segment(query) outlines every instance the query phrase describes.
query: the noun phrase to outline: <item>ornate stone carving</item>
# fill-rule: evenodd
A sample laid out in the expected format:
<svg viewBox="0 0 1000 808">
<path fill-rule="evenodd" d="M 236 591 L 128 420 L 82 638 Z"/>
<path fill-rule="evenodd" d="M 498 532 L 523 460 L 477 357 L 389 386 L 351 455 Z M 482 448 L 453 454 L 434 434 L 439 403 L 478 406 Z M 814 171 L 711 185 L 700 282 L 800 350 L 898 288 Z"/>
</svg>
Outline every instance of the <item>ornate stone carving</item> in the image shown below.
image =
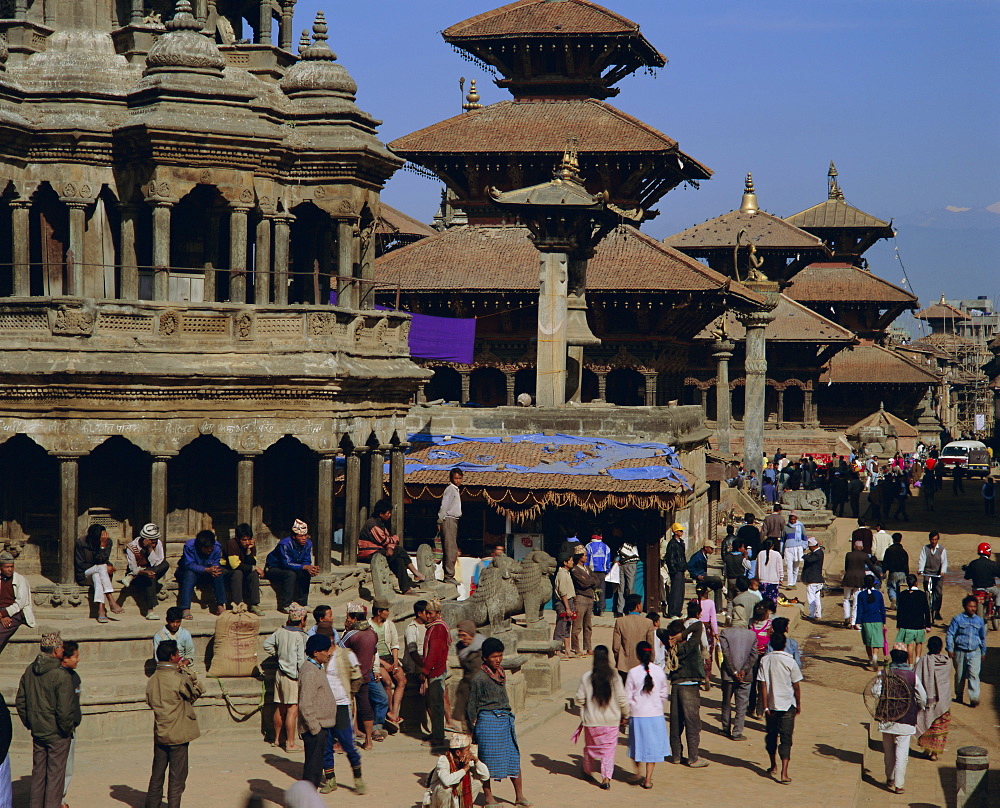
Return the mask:
<svg viewBox="0 0 1000 808">
<path fill-rule="evenodd" d="M 203 170 L 200 175 L 200 180 L 199 180 L 201 184 L 212 184 L 212 175 L 211 171 L 207 170 Z"/>
<path fill-rule="evenodd" d="M 350 201 L 345 199 L 341 203 L 339 207 L 339 212 L 343 214 L 349 214 L 353 215 L 355 212 L 353 207 Z"/>
<path fill-rule="evenodd" d="M 516 577 L 517 589 L 521 599 L 526 621 L 529 626 L 542 620 L 542 608 L 552 598 L 553 589 L 550 576 L 556 572 L 556 560 L 546 552 L 536 549 L 520 562 L 520 569 Z"/>
<path fill-rule="evenodd" d="M 374 554 L 370 560 L 370 567 L 372 579 L 372 591 L 375 598 L 380 598 L 391 599 L 394 594 L 393 583 L 394 577 L 386 559 L 382 554 Z"/>
<path fill-rule="evenodd" d="M 332 313 L 320 312 L 310 313 L 307 322 L 308 334 L 311 336 L 328 336 L 333 334 L 335 323 L 336 325 L 336 315 Z"/>
<path fill-rule="evenodd" d="M 92 336 L 96 319 L 93 311 L 80 307 L 60 306 L 55 314 L 52 326 L 52 333 L 56 335 L 71 335 Z"/>
<path fill-rule="evenodd" d="M 162 336 L 174 336 L 180 331 L 181 321 L 179 313 L 173 310 L 169 310 L 160 315 L 159 322 L 159 334 Z"/>
<path fill-rule="evenodd" d="M 784 508 L 799 511 L 817 511 L 826 509 L 826 496 L 821 490 L 815 489 L 808 490 L 787 490 L 782 493 L 781 497 L 781 501 Z"/>
<path fill-rule="evenodd" d="M 239 197 L 240 201 L 246 204 L 251 204 L 254 200 L 254 193 L 250 188 L 245 188 L 240 192 Z"/>
<path fill-rule="evenodd" d="M 82 198 L 89 199 L 93 198 L 93 191 L 90 185 L 84 184 L 80 189 L 80 195 Z"/>
<path fill-rule="evenodd" d="M 236 317 L 235 324 L 236 334 L 239 339 L 248 340 L 252 338 L 253 328 L 253 316 L 248 312 L 243 312 Z"/>
<path fill-rule="evenodd" d="M 313 192 L 314 198 L 319 199 L 324 199 L 327 195 L 327 189 L 323 186 L 316 186 Z"/>
<path fill-rule="evenodd" d="M 519 570 L 519 563 L 506 556 L 500 556 L 492 561 L 490 565 L 481 574 L 479 584 L 471 597 L 466 600 L 462 612 L 462 618 L 472 620 L 478 626 L 489 625 L 491 635 L 509 628 L 509 617 L 521 612 L 521 598 L 515 577 Z"/>
</svg>

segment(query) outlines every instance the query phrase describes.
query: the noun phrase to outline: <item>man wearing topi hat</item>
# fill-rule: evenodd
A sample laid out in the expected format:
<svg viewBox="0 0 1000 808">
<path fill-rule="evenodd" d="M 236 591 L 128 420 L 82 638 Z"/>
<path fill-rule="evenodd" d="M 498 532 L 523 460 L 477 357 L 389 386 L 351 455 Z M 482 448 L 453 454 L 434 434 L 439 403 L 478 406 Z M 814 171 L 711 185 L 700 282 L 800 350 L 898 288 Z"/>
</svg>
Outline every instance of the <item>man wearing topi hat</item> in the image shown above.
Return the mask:
<svg viewBox="0 0 1000 808">
<path fill-rule="evenodd" d="M 277 598 L 279 611 L 284 611 L 290 603 L 295 602 L 307 606 L 311 578 L 319 573 L 319 567 L 313 563 L 313 545 L 309 536 L 309 530 L 306 521 L 296 518 L 293 523 L 290 536 L 283 538 L 267 556 L 265 576 L 273 584 Z"/>
<path fill-rule="evenodd" d="M 0 555 L 0 653 L 13 635 L 23 623 L 32 628 L 35 624 L 30 587 L 26 578 L 14 570 L 15 558 L 10 552 L 5 550 Z"/>
<path fill-rule="evenodd" d="M 473 804 L 482 790 L 483 783 L 488 781 L 490 774 L 485 764 L 476 757 L 471 748 L 472 739 L 468 734 L 454 733 L 447 738 L 448 748 L 445 754 L 439 757 L 435 768 L 430 774 L 428 786 L 430 808 L 464 808 Z"/>
<path fill-rule="evenodd" d="M 153 523 L 147 523 L 142 528 L 138 537 L 126 546 L 127 573 L 122 582 L 125 587 L 131 586 L 133 596 L 140 608 L 146 611 L 146 620 L 159 620 L 158 616 L 155 612 L 157 601 L 157 593 L 160 587 L 160 580 L 166 573 L 169 567 L 165 557 L 165 550 L 159 527 Z"/>
</svg>

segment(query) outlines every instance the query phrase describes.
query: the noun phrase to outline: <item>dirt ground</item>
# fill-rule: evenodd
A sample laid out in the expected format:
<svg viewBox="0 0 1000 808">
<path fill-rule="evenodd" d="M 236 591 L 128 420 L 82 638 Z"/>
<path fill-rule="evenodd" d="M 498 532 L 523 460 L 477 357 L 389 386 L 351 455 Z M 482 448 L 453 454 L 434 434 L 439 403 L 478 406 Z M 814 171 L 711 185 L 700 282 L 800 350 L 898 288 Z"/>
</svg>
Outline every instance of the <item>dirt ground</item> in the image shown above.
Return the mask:
<svg viewBox="0 0 1000 808">
<path fill-rule="evenodd" d="M 733 742 L 719 734 L 719 686 L 702 697 L 702 751 L 711 766 L 696 771 L 666 763 L 657 765 L 652 792 L 625 783 L 631 767 L 624 738 L 620 742 L 614 786 L 606 794 L 581 777 L 581 747 L 569 741 L 579 722 L 567 701 L 590 662 L 581 659 L 562 663 L 564 693 L 550 700 L 532 700 L 518 721 L 526 797 L 537 806 L 562 806 L 589 802 L 618 805 L 635 798 L 644 803 L 678 806 L 704 806 L 748 799 L 803 808 L 871 805 L 925 807 L 954 805 L 955 751 L 965 745 L 984 746 L 993 756 L 994 769 L 1000 756 L 1000 632 L 989 632 L 980 708 L 952 705 L 953 722 L 947 750 L 935 764 L 911 753 L 905 795 L 892 795 L 884 790 L 880 742 L 869 744 L 869 716 L 859 695 L 872 674 L 864 669 L 865 656 L 859 632 L 843 629 L 839 591 L 824 596 L 824 622 L 801 621 L 794 633 L 804 656 L 803 710 L 796 723 L 790 785 L 780 785 L 768 776 L 762 723 L 751 718 L 747 726 L 748 743 Z M 283 792 L 301 772 L 301 759 L 256 740 L 238 740 L 231 736 L 207 734 L 192 744 L 185 805 L 241 808 L 251 792 L 280 805 Z M 888 531 L 901 530 L 913 567 L 930 528 L 940 530 L 952 569 L 946 581 L 943 614 L 948 618 L 957 612 L 967 588 L 962 585 L 960 566 L 974 557 L 976 545 L 986 537 L 1000 550 L 1000 523 L 982 516 L 977 484 L 967 484 L 967 494 L 954 499 L 948 489 L 939 494 L 936 513 L 926 515 L 919 500 L 912 500 L 909 523 L 888 523 Z M 133 808 L 144 805 L 152 743 L 136 745 L 107 740 L 78 749 L 68 804 L 74 808 Z M 363 757 L 367 797 L 343 788 L 324 799 L 329 806 L 346 803 L 401 807 L 419 805 L 423 790 L 420 783 L 436 759 L 414 738 L 403 735 L 390 738 Z M 15 786 L 15 806 L 27 806 L 31 754 L 16 753 L 11 760 Z M 827 566 L 828 581 L 838 580 L 853 520 L 839 519 L 834 557 Z M 509 782 L 497 786 L 495 795 L 508 804 L 514 797 Z M 596 627 L 593 641 L 610 645 L 610 626 Z M 351 780 L 345 757 L 337 757 L 342 782 Z M 1000 805 L 1000 778 L 993 777 L 994 800 Z M 86 662 L 78 669 L 86 686 Z M 896 629 L 890 612 L 890 639 Z"/>
</svg>

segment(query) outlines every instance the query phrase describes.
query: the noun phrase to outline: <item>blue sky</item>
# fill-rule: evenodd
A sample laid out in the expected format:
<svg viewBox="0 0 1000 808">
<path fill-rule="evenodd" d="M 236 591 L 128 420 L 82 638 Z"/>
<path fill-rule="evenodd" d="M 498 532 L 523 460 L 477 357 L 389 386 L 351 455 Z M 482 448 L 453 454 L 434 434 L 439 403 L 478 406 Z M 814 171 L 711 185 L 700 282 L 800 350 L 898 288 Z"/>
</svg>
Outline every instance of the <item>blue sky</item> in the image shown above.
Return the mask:
<svg viewBox="0 0 1000 808">
<path fill-rule="evenodd" d="M 778 215 L 789 215 L 825 199 L 827 166 L 833 158 L 848 202 L 898 225 L 897 247 L 915 293 L 925 302 L 944 293 L 953 298 L 996 294 L 996 245 L 1000 239 L 1000 112 L 997 63 L 1000 5 L 992 0 L 771 0 L 753 3 L 734 0 L 611 0 L 605 6 L 639 23 L 644 34 L 670 61 L 655 77 L 637 75 L 623 80 L 612 103 L 680 141 L 680 148 L 716 172 L 699 190 L 677 188 L 660 202 L 661 215 L 645 229 L 659 238 L 739 206 L 745 172 L 752 170 L 761 206 Z M 296 32 L 310 26 L 316 10 L 326 11 L 331 46 L 359 84 L 358 105 L 384 121 L 380 134 L 387 141 L 460 112 L 459 76 L 478 80 L 483 105 L 510 97 L 476 67 L 451 50 L 438 33 L 453 23 L 503 4 L 478 0 L 363 0 L 353 3 L 300 0 L 296 7 Z M 427 221 L 438 206 L 438 184 L 401 171 L 387 184 L 385 201 Z M 869 251 L 872 269 L 895 284 L 904 279 L 892 243 Z"/>
</svg>

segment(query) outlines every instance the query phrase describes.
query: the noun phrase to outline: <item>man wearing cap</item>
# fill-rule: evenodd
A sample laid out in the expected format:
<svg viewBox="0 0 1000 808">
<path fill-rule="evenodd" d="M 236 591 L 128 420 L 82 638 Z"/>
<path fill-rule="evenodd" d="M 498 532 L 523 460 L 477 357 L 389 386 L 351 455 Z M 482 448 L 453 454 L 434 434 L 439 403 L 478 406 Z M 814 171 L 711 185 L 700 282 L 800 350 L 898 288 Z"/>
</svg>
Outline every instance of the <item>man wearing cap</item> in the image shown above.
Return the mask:
<svg viewBox="0 0 1000 808">
<path fill-rule="evenodd" d="M 612 561 L 610 547 L 604 541 L 601 533 L 595 532 L 591 537 L 586 549 L 587 564 L 596 580 L 593 609 L 594 616 L 602 616 L 606 602 L 605 581 L 606 574 L 610 571 Z"/>
<path fill-rule="evenodd" d="M 373 682 L 378 636 L 368 623 L 368 607 L 361 603 L 348 603 L 344 622 L 345 632 L 339 643 L 341 647 L 353 652 L 358 660 L 362 676 L 362 683 L 356 694 L 356 708 L 358 729 L 364 734 L 363 749 L 371 751 L 373 739 L 384 740 L 381 731 L 374 733 L 375 712 L 371 697 L 371 686 Z M 384 689 L 380 695 L 384 698 Z"/>
<path fill-rule="evenodd" d="M 265 577 L 273 584 L 277 598 L 279 611 L 284 611 L 293 601 L 304 606 L 308 604 L 309 589 L 311 578 L 319 573 L 319 567 L 313 564 L 313 547 L 306 522 L 297 518 L 292 525 L 292 535 L 282 539 L 267 556 Z"/>
<path fill-rule="evenodd" d="M 142 528 L 139 535 L 126 546 L 126 574 L 121 583 L 126 587 L 132 586 L 133 597 L 142 610 L 146 610 L 146 620 L 159 620 L 158 616 L 155 612 L 157 601 L 157 593 L 160 587 L 160 580 L 167 572 L 169 565 L 165 558 L 165 550 L 159 527 L 153 523 L 147 523 Z"/>
<path fill-rule="evenodd" d="M 30 628 L 35 626 L 30 587 L 26 578 L 14 570 L 15 560 L 13 555 L 5 550 L 0 555 L 0 653 L 13 635 L 22 624 L 27 624 Z"/>
<path fill-rule="evenodd" d="M 684 614 L 684 597 L 685 573 L 687 568 L 686 553 L 686 547 L 684 539 L 685 526 L 675 522 L 671 527 L 672 536 L 666 547 L 664 559 L 669 577 L 668 609 L 670 617 L 679 618 Z"/>
<path fill-rule="evenodd" d="M 822 619 L 822 606 L 821 597 L 825 581 L 823 566 L 825 553 L 824 549 L 815 537 L 807 537 L 807 550 L 803 557 L 802 581 L 806 586 L 806 593 L 808 608 L 808 618 L 818 620 Z"/>
<path fill-rule="evenodd" d="M 472 753 L 471 746 L 472 740 L 469 735 L 454 733 L 448 737 L 448 751 L 438 759 L 437 763 L 429 778 L 430 808 L 464 808 L 468 805 L 474 805 L 476 799 L 483 789 L 483 784 L 489 781 L 490 775 L 488 768 Z"/>
<path fill-rule="evenodd" d="M 20 719 L 32 736 L 33 761 L 30 804 L 32 808 L 59 808 L 62 804 L 65 787 L 66 768 L 74 733 L 81 720 L 79 676 L 75 672 L 71 659 L 79 659 L 75 642 L 68 655 L 72 664 L 68 667 L 63 665 L 64 643 L 58 632 L 42 634 L 39 654 L 22 675 L 16 696 L 16 708 Z"/>
<path fill-rule="evenodd" d="M 286 751 L 299 751 L 294 741 L 298 710 L 299 671 L 305 658 L 305 647 L 307 640 L 304 628 L 307 613 L 305 608 L 293 602 L 287 609 L 287 622 L 264 641 L 263 647 L 266 654 L 276 656 L 278 664 L 274 689 L 275 709 L 273 717 L 274 736 L 272 746 L 281 746 L 282 725 L 285 730 Z"/>
</svg>

